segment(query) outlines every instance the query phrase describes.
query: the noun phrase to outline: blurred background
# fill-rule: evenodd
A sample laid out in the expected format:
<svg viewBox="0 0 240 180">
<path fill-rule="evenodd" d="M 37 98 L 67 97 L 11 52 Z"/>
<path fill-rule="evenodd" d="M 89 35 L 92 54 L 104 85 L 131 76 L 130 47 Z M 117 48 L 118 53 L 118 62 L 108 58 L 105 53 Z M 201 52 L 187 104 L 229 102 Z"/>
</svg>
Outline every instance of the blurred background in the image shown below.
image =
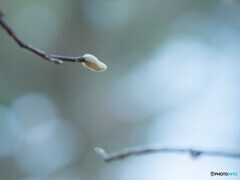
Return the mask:
<svg viewBox="0 0 240 180">
<path fill-rule="evenodd" d="M 153 180 L 166 179 L 200 180 L 211 179 L 210 171 L 240 172 L 240 159 L 203 156 L 195 160 L 186 154 L 155 154 L 128 158 L 107 164 L 94 152 L 94 146 L 102 147 L 108 152 L 113 152 L 127 147 L 145 145 L 160 145 L 168 147 L 194 148 L 240 152 L 240 50 L 240 2 L 232 0 L 119 0 L 53 0 L 49 1 L 35 0 L 24 0 L 18 1 L 0 0 L 0 6 L 3 11 L 9 24 L 23 40 L 49 53 L 68 56 L 78 56 L 88 53 L 94 54 L 108 66 L 107 72 L 97 73 L 84 68 L 81 64 L 65 63 L 60 66 L 52 64 L 21 48 L 0 27 L 0 180 L 128 180 L 132 179 L 143 180 L 149 179 Z M 239 176 L 228 179 L 240 179 Z"/>
</svg>

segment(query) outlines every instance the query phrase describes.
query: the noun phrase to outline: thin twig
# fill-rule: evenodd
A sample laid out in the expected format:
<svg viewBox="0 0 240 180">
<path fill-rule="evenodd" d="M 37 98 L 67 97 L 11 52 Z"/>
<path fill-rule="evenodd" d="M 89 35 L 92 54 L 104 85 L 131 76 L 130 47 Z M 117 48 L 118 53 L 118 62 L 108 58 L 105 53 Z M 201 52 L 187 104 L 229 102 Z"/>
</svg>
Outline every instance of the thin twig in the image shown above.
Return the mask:
<svg viewBox="0 0 240 180">
<path fill-rule="evenodd" d="M 232 153 L 220 151 L 201 150 L 191 149 L 177 148 L 173 148 L 153 147 L 133 147 L 121 151 L 109 154 L 105 152 L 106 151 L 101 148 L 95 148 L 95 152 L 106 162 L 110 162 L 116 160 L 122 159 L 131 156 L 136 155 L 140 155 L 152 153 L 187 153 L 189 154 L 193 157 L 198 157 L 201 155 L 218 156 L 222 157 L 235 158 L 240 158 L 240 153 Z"/>
<path fill-rule="evenodd" d="M 34 53 L 44 59 L 50 62 L 52 62 L 56 64 L 61 64 L 64 62 L 62 61 L 73 62 L 85 62 L 85 58 L 83 56 L 75 57 L 69 57 L 56 55 L 48 54 L 41 50 L 30 45 L 26 43 L 22 40 L 21 40 L 7 23 L 4 18 L 4 14 L 0 9 L 0 24 L 2 27 L 2 28 L 6 30 L 8 34 L 12 37 L 19 46 L 28 50 Z"/>
</svg>

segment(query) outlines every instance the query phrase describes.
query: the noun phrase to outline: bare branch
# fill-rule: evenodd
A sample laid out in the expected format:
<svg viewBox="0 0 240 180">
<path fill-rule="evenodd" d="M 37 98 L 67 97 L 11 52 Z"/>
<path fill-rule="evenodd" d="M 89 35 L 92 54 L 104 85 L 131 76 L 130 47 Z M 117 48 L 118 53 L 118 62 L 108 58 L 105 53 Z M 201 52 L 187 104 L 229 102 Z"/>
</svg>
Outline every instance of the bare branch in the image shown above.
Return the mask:
<svg viewBox="0 0 240 180">
<path fill-rule="evenodd" d="M 85 57 L 81 56 L 77 57 L 68 57 L 56 55 L 48 54 L 41 50 L 30 45 L 26 43 L 22 40 L 21 40 L 7 23 L 4 18 L 4 14 L 0 9 L 0 25 L 1 25 L 3 29 L 5 29 L 8 34 L 12 37 L 19 46 L 32 52 L 44 59 L 50 62 L 52 62 L 56 64 L 61 64 L 64 62 L 62 61 L 73 62 L 86 62 L 86 61 Z"/>
<path fill-rule="evenodd" d="M 220 151 L 201 150 L 191 149 L 177 148 L 173 148 L 153 147 L 134 147 L 130 148 L 117 152 L 109 154 L 105 152 L 106 151 L 101 148 L 97 148 L 96 146 L 95 151 L 105 162 L 110 162 L 116 160 L 122 159 L 130 156 L 137 155 L 141 155 L 153 153 L 187 153 L 191 155 L 193 157 L 198 157 L 201 155 L 215 156 L 233 158 L 240 158 L 240 153 L 232 153 Z"/>
</svg>

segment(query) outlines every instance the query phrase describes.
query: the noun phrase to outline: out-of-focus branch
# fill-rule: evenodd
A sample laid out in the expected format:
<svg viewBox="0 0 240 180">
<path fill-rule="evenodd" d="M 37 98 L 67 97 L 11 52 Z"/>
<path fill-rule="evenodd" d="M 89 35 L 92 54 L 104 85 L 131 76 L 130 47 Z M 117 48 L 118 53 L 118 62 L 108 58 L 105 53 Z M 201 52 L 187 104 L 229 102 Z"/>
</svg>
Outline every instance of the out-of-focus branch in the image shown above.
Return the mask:
<svg viewBox="0 0 240 180">
<path fill-rule="evenodd" d="M 240 158 L 240 153 L 233 153 L 220 151 L 200 150 L 194 149 L 174 148 L 154 147 L 133 147 L 121 151 L 109 154 L 105 152 L 106 151 L 101 148 L 95 148 L 95 152 L 106 162 L 110 162 L 116 160 L 122 159 L 130 156 L 137 155 L 142 155 L 152 153 L 185 153 L 189 154 L 193 157 L 198 157 L 202 155 L 215 156 L 233 158 Z"/>
<path fill-rule="evenodd" d="M 50 62 L 57 64 L 61 64 L 64 62 L 62 61 L 73 62 L 82 62 L 84 66 L 94 71 L 98 71 L 100 72 L 106 70 L 107 66 L 101 62 L 94 56 L 89 54 L 85 54 L 84 56 L 74 57 L 61 56 L 57 55 L 48 54 L 43 51 L 28 44 L 21 40 L 12 29 L 5 20 L 4 18 L 4 14 L 0 9 L 0 24 L 5 31 L 12 37 L 19 46 L 32 52 L 44 59 Z"/>
</svg>

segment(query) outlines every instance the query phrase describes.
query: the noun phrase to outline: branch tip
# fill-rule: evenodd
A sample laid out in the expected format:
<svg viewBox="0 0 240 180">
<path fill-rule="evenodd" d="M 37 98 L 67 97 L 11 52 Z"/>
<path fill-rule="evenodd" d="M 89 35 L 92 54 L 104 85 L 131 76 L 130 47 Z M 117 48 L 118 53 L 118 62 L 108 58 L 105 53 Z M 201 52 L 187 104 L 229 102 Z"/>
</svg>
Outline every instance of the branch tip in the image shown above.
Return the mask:
<svg viewBox="0 0 240 180">
<path fill-rule="evenodd" d="M 96 148 L 94 149 L 96 153 L 100 156 L 104 156 L 106 153 L 104 149 L 98 147 L 94 147 Z"/>
<path fill-rule="evenodd" d="M 0 8 L 0 24 L 2 27 L 15 42 L 21 47 L 33 53 L 50 62 L 57 64 L 61 64 L 64 62 L 62 61 L 71 62 L 81 62 L 85 67 L 94 71 L 96 71 L 100 72 L 106 70 L 107 66 L 103 63 L 99 61 L 96 57 L 90 54 L 86 54 L 83 56 L 74 57 L 62 56 L 50 54 L 45 53 L 45 52 L 26 43 L 20 39 L 8 24 L 3 17 L 4 15 L 3 10 L 2 12 Z"/>
</svg>

